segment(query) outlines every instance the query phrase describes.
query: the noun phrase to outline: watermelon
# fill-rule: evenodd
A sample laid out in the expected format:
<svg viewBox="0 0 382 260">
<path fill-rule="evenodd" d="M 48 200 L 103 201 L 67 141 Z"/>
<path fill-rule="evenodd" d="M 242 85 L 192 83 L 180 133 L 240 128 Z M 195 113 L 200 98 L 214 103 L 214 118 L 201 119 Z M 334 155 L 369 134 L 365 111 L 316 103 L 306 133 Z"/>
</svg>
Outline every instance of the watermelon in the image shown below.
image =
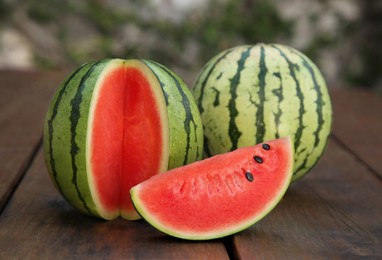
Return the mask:
<svg viewBox="0 0 382 260">
<path fill-rule="evenodd" d="M 167 234 L 180 238 L 194 240 L 205 240 L 223 237 L 240 231 L 252 225 L 270 212 L 282 198 L 290 183 L 293 172 L 293 144 L 289 136 L 253 146 L 241 148 L 234 151 L 218 155 L 154 176 L 132 188 L 130 192 L 134 204 L 138 212 L 146 221 L 159 230 Z"/>
<path fill-rule="evenodd" d="M 106 59 L 85 64 L 73 72 L 61 85 L 57 90 L 48 111 L 44 129 L 44 151 L 47 168 L 53 182 L 65 199 L 76 208 L 90 215 L 106 219 L 111 219 L 121 216 L 127 219 L 135 219 L 139 218 L 131 202 L 129 191 L 131 187 L 155 174 L 161 173 L 173 168 L 193 162 L 201 158 L 203 146 L 203 131 L 199 113 L 191 93 L 181 79 L 168 69 L 153 61 L 139 60 Z"/>
<path fill-rule="evenodd" d="M 314 167 L 324 152 L 331 129 L 332 117 L 332 111 L 330 99 L 325 81 L 317 66 L 307 57 L 299 51 L 286 46 L 275 44 L 255 44 L 257 45 L 238 46 L 224 51 L 211 59 L 201 71 L 193 87 L 193 93 L 200 111 L 204 128 L 204 149 L 206 156 L 214 155 L 234 150 L 239 147 L 248 146 L 285 136 L 291 135 L 294 143 L 295 153 L 294 173 L 292 181 L 300 179 Z"/>
</svg>

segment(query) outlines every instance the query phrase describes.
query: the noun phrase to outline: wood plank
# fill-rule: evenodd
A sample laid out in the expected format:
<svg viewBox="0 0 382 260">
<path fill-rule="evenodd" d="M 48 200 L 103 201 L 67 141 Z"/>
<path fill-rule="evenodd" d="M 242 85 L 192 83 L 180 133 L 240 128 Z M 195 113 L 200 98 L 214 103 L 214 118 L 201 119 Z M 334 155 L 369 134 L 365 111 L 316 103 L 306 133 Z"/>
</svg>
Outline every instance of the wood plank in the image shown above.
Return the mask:
<svg viewBox="0 0 382 260">
<path fill-rule="evenodd" d="M 62 80 L 63 72 L 53 72 L 49 73 L 39 72 L 23 72 L 1 71 L 0 74 L 0 213 L 8 199 L 25 171 L 36 148 L 41 140 L 42 127 L 47 107 L 54 90 L 57 86 L 58 82 Z"/>
<path fill-rule="evenodd" d="M 232 248 L 236 257 L 243 259 L 350 259 L 368 257 L 373 259 L 382 258 L 382 218 L 382 182 L 353 156 L 331 139 L 326 153 L 319 164 L 308 176 L 291 186 L 280 204 L 264 219 L 259 223 L 233 237 Z"/>
<path fill-rule="evenodd" d="M 50 180 L 43 161 L 41 150 L 34 163 L 0 217 L 0 259 L 8 259 L 12 258 L 23 259 L 104 259 L 229 259 L 222 240 L 216 240 L 208 242 L 199 242 L 185 241 L 167 236 L 156 230 L 143 221 L 130 221 L 119 219 L 111 221 L 102 221 L 82 214 L 75 210 L 64 201 L 54 187 Z"/>
<path fill-rule="evenodd" d="M 359 89 L 336 89 L 331 92 L 334 116 L 333 127 L 333 134 L 349 149 L 373 169 L 374 172 L 382 178 L 382 133 L 382 98 L 375 93 Z"/>
</svg>

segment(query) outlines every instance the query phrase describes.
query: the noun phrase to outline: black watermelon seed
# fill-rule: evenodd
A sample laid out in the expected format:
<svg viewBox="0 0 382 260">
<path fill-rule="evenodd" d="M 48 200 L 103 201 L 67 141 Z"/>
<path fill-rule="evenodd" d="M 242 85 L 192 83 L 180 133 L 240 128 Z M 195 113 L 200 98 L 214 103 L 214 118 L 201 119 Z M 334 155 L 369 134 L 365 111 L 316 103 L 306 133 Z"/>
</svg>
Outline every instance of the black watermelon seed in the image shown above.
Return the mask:
<svg viewBox="0 0 382 260">
<path fill-rule="evenodd" d="M 246 177 L 249 182 L 252 182 L 254 179 L 252 174 L 250 173 L 252 172 L 246 172 Z"/>
<path fill-rule="evenodd" d="M 262 146 L 263 149 L 265 150 L 269 150 L 270 148 L 271 147 L 267 144 L 265 142 Z"/>
<path fill-rule="evenodd" d="M 254 160 L 258 163 L 263 163 L 263 159 L 262 158 L 258 156 L 254 156 Z"/>
</svg>

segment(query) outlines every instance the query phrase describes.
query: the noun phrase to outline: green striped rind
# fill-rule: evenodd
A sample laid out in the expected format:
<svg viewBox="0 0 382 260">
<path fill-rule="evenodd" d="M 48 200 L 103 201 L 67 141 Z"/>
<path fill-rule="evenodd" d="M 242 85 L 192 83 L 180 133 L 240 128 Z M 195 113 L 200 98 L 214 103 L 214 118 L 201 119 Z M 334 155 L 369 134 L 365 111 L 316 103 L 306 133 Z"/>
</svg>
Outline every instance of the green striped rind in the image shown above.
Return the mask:
<svg viewBox="0 0 382 260">
<path fill-rule="evenodd" d="M 223 74 L 227 73 L 226 69 L 229 69 L 229 66 L 225 67 L 218 66 L 216 69 L 217 64 L 222 60 L 226 58 L 227 55 L 233 51 L 233 49 L 228 50 L 224 51 L 219 54 L 211 59 L 204 67 L 201 72 L 194 86 L 199 86 L 193 88 L 193 93 L 199 110 L 202 116 L 205 111 L 202 104 L 203 94 L 207 86 L 207 82 L 210 78 L 211 74 L 213 74 L 216 81 L 220 80 Z M 214 108 L 220 105 L 220 90 L 217 89 L 212 85 L 207 88 L 210 88 L 214 91 L 215 95 L 213 103 Z M 209 140 L 204 134 L 204 152 L 208 158 L 212 154 L 209 148 Z M 209 125 L 211 123 L 212 125 L 209 130 L 212 130 L 214 127 L 214 123 L 213 119 L 208 122 Z M 207 126 L 202 117 L 203 127 L 204 128 Z"/>
<path fill-rule="evenodd" d="M 238 148 L 289 135 L 293 135 L 295 150 L 295 160 L 293 182 L 307 173 L 318 161 L 324 151 L 331 128 L 331 116 L 332 112 L 330 100 L 325 81 L 317 67 L 303 54 L 286 46 L 271 44 L 272 45 L 258 44 L 256 45 L 240 46 L 224 51 L 211 59 L 203 69 L 196 82 L 193 91 L 204 124 L 205 146 L 205 152 L 210 155 L 222 153 Z"/>
<path fill-rule="evenodd" d="M 99 216 L 97 209 L 90 192 L 88 181 L 86 165 L 86 140 L 88 117 L 91 98 L 98 76 L 109 60 L 102 60 L 104 61 L 89 63 L 84 65 L 70 75 L 61 85 L 54 96 L 48 111 L 44 129 L 44 147 L 46 164 L 50 175 L 53 181 L 60 192 L 74 207 L 88 214 L 92 215 Z"/>
<path fill-rule="evenodd" d="M 193 97 L 190 91 L 182 80 L 170 70 L 162 65 L 151 61 L 144 60 L 143 62 L 151 69 L 156 76 L 162 88 L 167 107 L 169 121 L 170 155 L 168 168 L 170 169 L 185 165 L 201 159 L 203 150 L 203 128 L 199 112 Z"/>
</svg>

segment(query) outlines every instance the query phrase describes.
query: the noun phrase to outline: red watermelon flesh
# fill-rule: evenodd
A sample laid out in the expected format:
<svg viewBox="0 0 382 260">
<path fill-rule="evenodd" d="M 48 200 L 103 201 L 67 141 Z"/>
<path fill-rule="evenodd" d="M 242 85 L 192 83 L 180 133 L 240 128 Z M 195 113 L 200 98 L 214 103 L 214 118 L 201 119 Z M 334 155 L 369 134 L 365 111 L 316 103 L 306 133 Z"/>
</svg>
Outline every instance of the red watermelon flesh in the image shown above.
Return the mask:
<svg viewBox="0 0 382 260">
<path fill-rule="evenodd" d="M 149 76 L 156 77 L 143 66 L 130 64 L 122 66 L 114 66 L 106 71 L 100 81 L 98 91 L 93 98 L 93 112 L 90 118 L 90 129 L 87 142 L 90 147 L 90 160 L 88 164 L 91 173 L 90 177 L 95 201 L 100 210 L 111 218 L 120 215 L 129 219 L 139 218 L 132 205 L 129 193 L 130 188 L 153 175 L 167 170 L 168 158 L 168 137 L 167 114 L 162 94 L 157 91 L 161 88 L 154 86 L 158 82 Z"/>
<path fill-rule="evenodd" d="M 293 146 L 290 137 L 286 137 L 251 147 L 241 148 L 229 153 L 219 155 L 185 166 L 177 168 L 156 176 L 132 188 L 130 192 L 137 211 L 152 225 L 163 232 L 176 237 L 197 240 L 218 238 L 238 232 L 252 225 L 266 215 L 281 199 L 288 187 L 293 173 Z"/>
</svg>

